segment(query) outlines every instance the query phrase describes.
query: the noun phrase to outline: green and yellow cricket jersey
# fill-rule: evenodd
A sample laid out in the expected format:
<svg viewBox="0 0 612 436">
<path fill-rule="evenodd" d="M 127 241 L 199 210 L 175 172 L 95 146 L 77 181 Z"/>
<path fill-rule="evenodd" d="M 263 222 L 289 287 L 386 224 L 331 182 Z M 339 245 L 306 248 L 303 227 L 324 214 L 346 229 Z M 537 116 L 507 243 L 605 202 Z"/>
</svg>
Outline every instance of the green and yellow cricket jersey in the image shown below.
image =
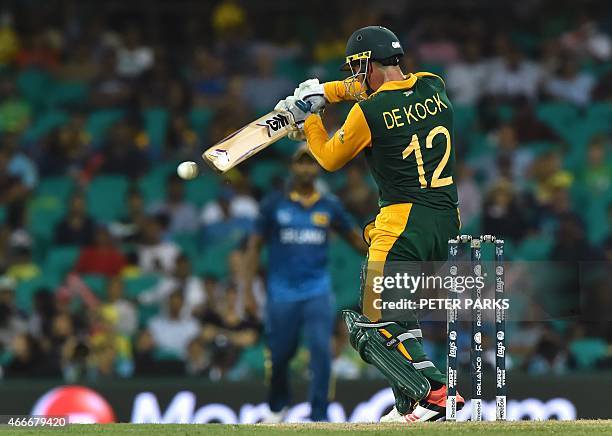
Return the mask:
<svg viewBox="0 0 612 436">
<path fill-rule="evenodd" d="M 460 226 L 456 185 L 453 178 L 455 167 L 455 156 L 453 144 L 453 110 L 442 79 L 430 73 L 408 74 L 404 80 L 387 82 L 365 100 L 354 105 L 342 127 L 329 139 L 320 117 L 313 114 L 306 119 L 304 129 L 310 150 L 321 166 L 330 171 L 337 170 L 364 150 L 379 191 L 380 211 L 375 220 L 364 228 L 364 237 L 369 245 L 366 268 L 362 286 L 361 308 L 364 314 L 372 321 L 390 318 L 374 305 L 380 294 L 373 291 L 373 279 L 383 275 L 397 261 L 441 261 L 446 259 L 448 239 L 458 234 Z M 342 82 L 324 83 L 325 98 L 331 103 L 349 99 Z"/>
<path fill-rule="evenodd" d="M 453 145 L 453 108 L 446 94 L 443 79 L 430 73 L 416 73 L 407 75 L 405 80 L 387 82 L 365 100 L 354 104 L 344 124 L 330 139 L 319 116 L 309 116 L 305 123 L 305 130 L 310 150 L 323 168 L 332 171 L 337 170 L 364 150 L 373 176 L 379 188 L 379 201 L 381 207 L 397 204 L 408 203 L 425 206 L 435 209 L 457 209 L 457 192 L 453 177 L 455 168 L 455 154 Z M 324 85 L 327 101 L 334 102 L 348 99 L 342 82 L 329 82 Z"/>
</svg>

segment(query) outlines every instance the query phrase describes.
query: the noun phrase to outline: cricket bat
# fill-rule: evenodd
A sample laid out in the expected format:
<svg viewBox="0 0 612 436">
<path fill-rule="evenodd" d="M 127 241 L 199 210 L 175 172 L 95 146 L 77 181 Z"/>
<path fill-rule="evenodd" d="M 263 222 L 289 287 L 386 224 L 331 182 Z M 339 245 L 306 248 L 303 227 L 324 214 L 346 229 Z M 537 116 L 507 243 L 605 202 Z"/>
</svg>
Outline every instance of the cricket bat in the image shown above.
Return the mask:
<svg viewBox="0 0 612 436">
<path fill-rule="evenodd" d="M 224 173 L 267 147 L 273 143 L 285 137 L 291 129 L 291 124 L 288 114 L 277 111 L 273 111 L 239 129 L 208 149 L 203 153 L 202 158 L 214 169 L 219 172 Z"/>
</svg>

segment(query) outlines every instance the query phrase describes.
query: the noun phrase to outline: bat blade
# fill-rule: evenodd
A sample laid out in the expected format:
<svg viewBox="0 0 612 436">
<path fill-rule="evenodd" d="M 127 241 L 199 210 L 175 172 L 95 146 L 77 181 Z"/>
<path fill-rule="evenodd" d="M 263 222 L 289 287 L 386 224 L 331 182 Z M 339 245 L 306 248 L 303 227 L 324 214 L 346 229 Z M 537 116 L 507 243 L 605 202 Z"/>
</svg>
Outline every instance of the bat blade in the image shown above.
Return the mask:
<svg viewBox="0 0 612 436">
<path fill-rule="evenodd" d="M 277 111 L 273 111 L 246 125 L 217 143 L 208 149 L 203 153 L 202 157 L 214 170 L 224 173 L 287 135 L 291 129 L 289 116 L 283 113 Z"/>
</svg>

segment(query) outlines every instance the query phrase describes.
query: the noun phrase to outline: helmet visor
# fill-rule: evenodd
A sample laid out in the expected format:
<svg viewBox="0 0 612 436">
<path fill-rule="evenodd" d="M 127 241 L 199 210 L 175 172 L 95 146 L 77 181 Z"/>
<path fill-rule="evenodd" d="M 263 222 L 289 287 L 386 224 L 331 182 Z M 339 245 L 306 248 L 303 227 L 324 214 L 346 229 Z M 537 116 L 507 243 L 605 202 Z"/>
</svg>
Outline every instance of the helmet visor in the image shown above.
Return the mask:
<svg viewBox="0 0 612 436">
<path fill-rule="evenodd" d="M 367 99 L 367 89 L 368 87 L 366 82 L 369 65 L 369 57 L 363 57 L 346 63 L 346 65 L 351 74 L 343 81 L 347 94 L 359 101 Z"/>
</svg>

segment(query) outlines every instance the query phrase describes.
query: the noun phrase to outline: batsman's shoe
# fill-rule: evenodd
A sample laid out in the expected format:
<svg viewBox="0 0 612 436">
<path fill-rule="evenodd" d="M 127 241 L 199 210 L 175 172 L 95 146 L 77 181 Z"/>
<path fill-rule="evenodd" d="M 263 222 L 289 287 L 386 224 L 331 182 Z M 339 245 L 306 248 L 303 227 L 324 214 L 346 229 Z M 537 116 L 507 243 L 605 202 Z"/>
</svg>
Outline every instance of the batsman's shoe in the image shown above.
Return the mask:
<svg viewBox="0 0 612 436">
<path fill-rule="evenodd" d="M 400 414 L 395 406 L 394 406 L 389 413 L 385 415 L 380 418 L 379 422 L 383 423 L 402 422 L 403 422 L 403 415 Z"/>
<path fill-rule="evenodd" d="M 405 415 L 399 414 L 395 408 L 388 414 L 382 417 L 380 422 L 404 422 L 409 423 L 431 421 L 440 421 L 445 419 L 446 415 L 446 386 L 443 386 L 435 391 L 431 391 L 427 397 L 419 402 L 413 410 Z M 465 404 L 464 398 L 457 392 L 457 410 L 461 410 Z"/>
</svg>

